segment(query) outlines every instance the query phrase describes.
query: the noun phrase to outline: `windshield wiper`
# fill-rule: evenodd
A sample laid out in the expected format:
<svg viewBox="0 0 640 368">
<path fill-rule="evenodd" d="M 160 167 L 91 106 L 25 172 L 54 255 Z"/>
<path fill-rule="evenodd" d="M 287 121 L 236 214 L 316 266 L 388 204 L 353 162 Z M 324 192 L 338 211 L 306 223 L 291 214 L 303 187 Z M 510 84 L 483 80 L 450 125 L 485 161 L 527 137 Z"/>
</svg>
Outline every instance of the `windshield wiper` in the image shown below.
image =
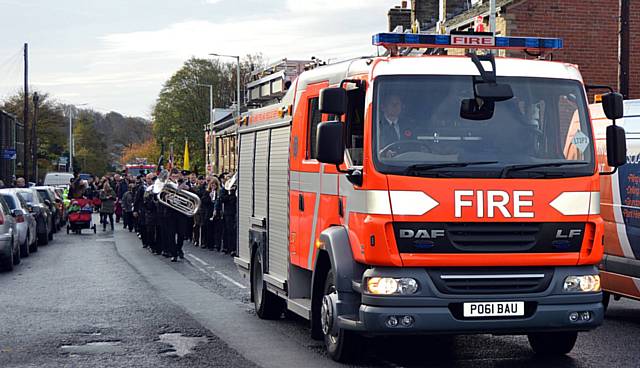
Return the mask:
<svg viewBox="0 0 640 368">
<path fill-rule="evenodd" d="M 573 162 L 552 162 L 536 164 L 523 164 L 509 165 L 504 167 L 501 172 L 500 178 L 507 178 L 508 173 L 516 171 L 528 170 L 529 169 L 545 167 L 558 167 L 568 165 L 566 166 L 580 165 L 584 165 L 589 164 L 589 162 L 583 161 L 577 161 Z"/>
<path fill-rule="evenodd" d="M 405 174 L 408 175 L 415 172 L 427 171 L 440 168 L 455 167 L 465 167 L 475 165 L 482 165 L 495 164 L 499 161 L 477 161 L 475 162 L 459 162 L 451 163 L 429 164 L 416 164 L 408 166 L 405 171 Z"/>
</svg>

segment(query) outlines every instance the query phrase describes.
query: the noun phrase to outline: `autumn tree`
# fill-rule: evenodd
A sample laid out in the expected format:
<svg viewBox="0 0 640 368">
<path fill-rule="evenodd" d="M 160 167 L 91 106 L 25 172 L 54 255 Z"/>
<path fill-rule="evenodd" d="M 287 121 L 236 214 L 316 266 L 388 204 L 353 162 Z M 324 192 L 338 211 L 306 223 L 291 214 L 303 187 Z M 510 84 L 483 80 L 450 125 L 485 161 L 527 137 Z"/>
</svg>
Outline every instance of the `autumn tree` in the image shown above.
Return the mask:
<svg viewBox="0 0 640 368">
<path fill-rule="evenodd" d="M 236 99 L 236 63 L 224 63 L 214 60 L 191 58 L 164 84 L 152 112 L 153 118 L 153 132 L 157 143 L 164 144 L 166 148 L 173 144 L 175 162 L 182 162 L 185 140 L 189 141 L 191 167 L 195 170 L 202 170 L 204 166 L 204 138 L 203 127 L 210 120 L 209 105 L 209 89 L 201 85 L 213 85 L 213 102 L 216 107 L 229 107 Z M 264 63 L 260 55 L 245 57 L 241 64 L 241 86 L 245 84 L 251 71 L 262 67 Z"/>
<path fill-rule="evenodd" d="M 135 162 L 139 158 L 145 158 L 148 163 L 154 163 L 158 162 L 160 154 L 160 148 L 157 144 L 155 139 L 152 138 L 142 143 L 132 144 L 131 146 L 124 149 L 122 154 L 120 163 L 124 165 L 128 163 Z"/>
</svg>

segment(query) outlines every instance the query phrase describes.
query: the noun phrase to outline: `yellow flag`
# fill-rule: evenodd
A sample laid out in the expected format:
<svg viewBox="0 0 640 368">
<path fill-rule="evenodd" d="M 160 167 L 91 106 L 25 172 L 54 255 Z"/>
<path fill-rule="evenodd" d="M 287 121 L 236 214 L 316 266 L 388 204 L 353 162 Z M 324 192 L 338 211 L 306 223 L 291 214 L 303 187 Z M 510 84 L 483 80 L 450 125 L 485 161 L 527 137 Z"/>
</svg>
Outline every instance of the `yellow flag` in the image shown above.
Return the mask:
<svg viewBox="0 0 640 368">
<path fill-rule="evenodd" d="M 185 140 L 185 146 L 183 160 L 183 170 L 190 171 L 189 151 L 188 146 L 188 140 Z"/>
</svg>

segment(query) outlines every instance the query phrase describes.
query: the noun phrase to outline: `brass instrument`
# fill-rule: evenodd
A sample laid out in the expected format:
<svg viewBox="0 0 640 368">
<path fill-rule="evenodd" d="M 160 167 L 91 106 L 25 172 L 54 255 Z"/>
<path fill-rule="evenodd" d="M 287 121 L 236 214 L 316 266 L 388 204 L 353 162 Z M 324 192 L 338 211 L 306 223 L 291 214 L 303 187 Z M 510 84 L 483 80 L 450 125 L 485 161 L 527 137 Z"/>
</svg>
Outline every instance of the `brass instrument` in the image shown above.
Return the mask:
<svg viewBox="0 0 640 368">
<path fill-rule="evenodd" d="M 153 193 L 157 194 L 159 202 L 187 216 L 191 217 L 195 215 L 200 205 L 200 198 L 195 194 L 188 191 L 179 189 L 175 183 L 167 182 L 168 178 L 168 173 L 165 169 L 154 183 L 152 189 Z"/>
</svg>

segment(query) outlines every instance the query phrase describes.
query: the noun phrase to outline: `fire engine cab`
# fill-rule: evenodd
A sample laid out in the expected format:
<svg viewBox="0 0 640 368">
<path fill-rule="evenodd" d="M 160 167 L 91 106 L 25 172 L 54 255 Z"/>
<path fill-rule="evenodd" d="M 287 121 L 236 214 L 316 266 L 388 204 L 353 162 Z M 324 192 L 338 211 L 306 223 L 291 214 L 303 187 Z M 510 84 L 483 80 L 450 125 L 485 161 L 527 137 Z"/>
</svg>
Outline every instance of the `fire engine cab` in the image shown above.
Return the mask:
<svg viewBox="0 0 640 368">
<path fill-rule="evenodd" d="M 532 348 L 540 354 L 565 354 L 573 348 L 578 332 L 591 330 L 603 322 L 603 305 L 597 266 L 603 254 L 603 221 L 600 215 L 600 175 L 584 85 L 576 65 L 546 60 L 544 56 L 563 45 L 560 39 L 517 37 L 496 37 L 492 34 L 440 35 L 384 33 L 373 36 L 373 44 L 387 48 L 387 56 L 360 58 L 307 70 L 294 81 L 280 103 L 250 111 L 242 117 L 239 129 L 238 214 L 238 269 L 250 279 L 252 300 L 260 318 L 280 318 L 285 308 L 309 320 L 313 337 L 323 339 L 330 356 L 339 362 L 351 359 L 357 351 L 363 335 L 416 334 L 527 334 Z M 615 124 L 607 128 L 608 167 L 617 167 L 625 161 L 624 131 Z M 622 115 L 621 95 L 610 92 L 603 100 L 604 109 L 612 120 Z M 540 57 L 531 59 L 497 57 L 490 51 L 481 54 L 480 49 L 520 50 Z M 475 49 L 463 56 L 438 55 L 442 48 Z"/>
</svg>

